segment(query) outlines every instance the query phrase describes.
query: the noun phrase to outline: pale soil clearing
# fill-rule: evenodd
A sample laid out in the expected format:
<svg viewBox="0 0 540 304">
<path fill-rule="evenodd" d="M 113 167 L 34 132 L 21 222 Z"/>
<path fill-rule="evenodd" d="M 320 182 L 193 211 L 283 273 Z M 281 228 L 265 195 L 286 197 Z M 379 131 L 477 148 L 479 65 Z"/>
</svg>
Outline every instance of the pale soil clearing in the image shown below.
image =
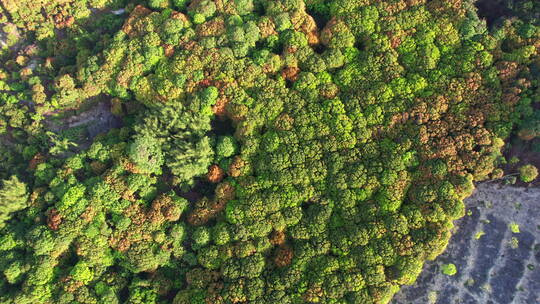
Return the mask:
<svg viewBox="0 0 540 304">
<path fill-rule="evenodd" d="M 540 187 L 523 188 L 503 185 L 495 183 L 483 183 L 478 185 L 473 195 L 465 201 L 468 215 L 455 222 L 454 232 L 446 251 L 435 260 L 427 262 L 416 283 L 411 286 L 404 286 L 394 298 L 392 304 L 426 304 L 430 303 L 443 304 L 457 303 L 472 304 L 477 303 L 500 304 L 531 304 L 540 303 Z M 448 276 L 441 273 L 441 266 L 452 262 L 457 268 L 457 275 Z"/>
</svg>

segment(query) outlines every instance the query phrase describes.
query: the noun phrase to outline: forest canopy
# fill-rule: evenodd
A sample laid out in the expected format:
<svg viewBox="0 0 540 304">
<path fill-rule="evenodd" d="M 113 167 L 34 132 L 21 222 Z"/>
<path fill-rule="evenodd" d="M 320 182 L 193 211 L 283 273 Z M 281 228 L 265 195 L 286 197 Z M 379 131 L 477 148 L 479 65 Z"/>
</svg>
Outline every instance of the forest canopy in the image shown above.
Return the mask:
<svg viewBox="0 0 540 304">
<path fill-rule="evenodd" d="M 1 43 L 0 62 L 0 303 L 130 303 L 134 304 L 267 303 L 388 303 L 401 285 L 414 283 L 425 262 L 444 252 L 456 220 L 465 215 L 464 199 L 473 192 L 474 182 L 502 177 L 505 141 L 514 136 L 540 150 L 539 51 L 540 47 L 539 6 L 532 0 L 505 9 L 509 15 L 488 27 L 470 0 L 147 0 L 68 0 L 62 1 L 0 0 Z M 523 183 L 535 180 L 539 171 L 531 164 L 519 168 Z"/>
</svg>

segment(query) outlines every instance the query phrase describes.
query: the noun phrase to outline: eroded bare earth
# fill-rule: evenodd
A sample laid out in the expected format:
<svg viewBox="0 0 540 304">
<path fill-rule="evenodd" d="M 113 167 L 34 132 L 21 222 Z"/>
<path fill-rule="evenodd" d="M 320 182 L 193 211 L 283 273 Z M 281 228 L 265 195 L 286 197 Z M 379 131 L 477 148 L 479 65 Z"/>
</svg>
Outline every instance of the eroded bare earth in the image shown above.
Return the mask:
<svg viewBox="0 0 540 304">
<path fill-rule="evenodd" d="M 422 273 L 414 285 L 404 287 L 395 297 L 392 303 L 396 304 L 415 303 L 435 303 L 440 304 L 459 303 L 528 304 L 540 303 L 540 188 L 520 188 L 490 183 L 477 185 L 476 192 L 465 202 L 470 214 L 455 222 L 456 229 L 446 251 L 434 261 L 427 262 Z M 458 272 L 455 276 L 448 276 L 441 273 L 440 266 L 451 262 L 456 265 Z M 520 232 L 514 234 L 508 226 L 513 223 L 518 224 Z"/>
</svg>

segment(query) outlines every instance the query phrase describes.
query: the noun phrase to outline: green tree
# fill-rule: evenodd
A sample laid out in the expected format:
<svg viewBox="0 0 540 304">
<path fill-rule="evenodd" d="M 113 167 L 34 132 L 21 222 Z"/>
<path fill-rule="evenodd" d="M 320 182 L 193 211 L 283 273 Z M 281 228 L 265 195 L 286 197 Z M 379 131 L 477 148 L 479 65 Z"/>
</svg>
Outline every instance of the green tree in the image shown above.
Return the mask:
<svg viewBox="0 0 540 304">
<path fill-rule="evenodd" d="M 74 280 L 82 282 L 84 284 L 88 284 L 93 279 L 94 275 L 93 271 L 92 271 L 87 263 L 83 261 L 79 261 L 72 269 L 70 273 Z"/>
<path fill-rule="evenodd" d="M 8 179 L 2 181 L 2 187 L 0 190 L 0 228 L 2 228 L 11 217 L 13 213 L 26 208 L 28 196 L 26 183 L 19 181 L 18 177 L 13 175 Z"/>
<path fill-rule="evenodd" d="M 222 160 L 221 159 L 229 157 L 234 155 L 237 149 L 237 145 L 235 139 L 231 136 L 222 136 L 218 138 L 216 145 L 216 158 L 218 162 Z"/>
<path fill-rule="evenodd" d="M 128 150 L 128 154 L 129 156 L 143 173 L 148 173 L 161 174 L 161 166 L 163 165 L 164 161 L 160 143 L 156 138 L 150 137 L 149 135 L 136 137 L 134 141 L 129 145 Z"/>
</svg>

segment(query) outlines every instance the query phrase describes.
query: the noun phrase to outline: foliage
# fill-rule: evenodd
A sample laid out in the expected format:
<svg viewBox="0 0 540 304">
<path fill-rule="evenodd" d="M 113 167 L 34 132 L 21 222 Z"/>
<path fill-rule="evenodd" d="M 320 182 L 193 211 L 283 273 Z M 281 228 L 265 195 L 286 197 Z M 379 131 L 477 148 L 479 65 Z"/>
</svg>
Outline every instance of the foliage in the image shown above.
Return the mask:
<svg viewBox="0 0 540 304">
<path fill-rule="evenodd" d="M 538 170 L 534 165 L 529 164 L 525 165 L 524 165 L 519 168 L 519 172 L 521 181 L 526 182 L 531 182 L 537 178 L 538 174 Z"/>
<path fill-rule="evenodd" d="M 156 139 L 152 138 L 148 136 L 142 136 L 136 138 L 133 143 L 130 144 L 128 150 L 128 154 L 130 157 L 141 171 L 147 173 L 152 173 L 161 174 L 161 167 L 163 163 L 163 157 L 161 147 Z"/>
<path fill-rule="evenodd" d="M 218 161 L 222 160 L 221 159 L 229 157 L 234 155 L 237 149 L 237 145 L 235 139 L 231 136 L 221 136 L 223 137 L 219 137 L 217 141 L 215 151 L 216 149 L 216 156 Z"/>
<path fill-rule="evenodd" d="M 451 263 L 450 264 L 446 264 L 442 265 L 441 269 L 442 273 L 446 275 L 451 276 L 455 275 L 457 273 L 457 269 L 455 265 Z"/>
<path fill-rule="evenodd" d="M 13 213 L 28 207 L 26 206 L 28 196 L 26 184 L 18 180 L 18 176 L 13 176 L 9 179 L 2 181 L 2 188 L 0 188 L 0 228 L 2 228 L 11 217 Z"/>
</svg>

